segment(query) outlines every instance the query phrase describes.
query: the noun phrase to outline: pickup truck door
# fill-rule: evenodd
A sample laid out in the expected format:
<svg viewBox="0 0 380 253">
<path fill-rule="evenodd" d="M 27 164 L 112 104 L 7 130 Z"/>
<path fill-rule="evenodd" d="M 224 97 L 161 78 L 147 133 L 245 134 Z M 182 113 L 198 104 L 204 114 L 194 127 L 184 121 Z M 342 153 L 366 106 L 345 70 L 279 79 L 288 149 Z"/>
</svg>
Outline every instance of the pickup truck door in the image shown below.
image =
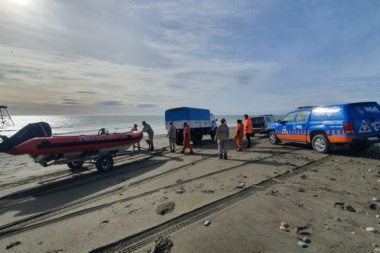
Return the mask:
<svg viewBox="0 0 380 253">
<path fill-rule="evenodd" d="M 301 110 L 296 112 L 292 112 L 286 115 L 278 125 L 277 124 L 276 131 L 277 137 L 281 140 L 293 141 L 302 142 L 307 142 L 307 130 L 309 117 L 310 113 L 309 110 Z"/>
<path fill-rule="evenodd" d="M 284 116 L 282 120 L 276 125 L 276 134 L 279 140 L 288 140 L 293 141 L 293 133 L 292 135 L 294 122 L 295 120 L 296 112 L 291 112 Z"/>
<path fill-rule="evenodd" d="M 307 142 L 308 130 L 308 124 L 309 120 L 310 112 L 309 110 L 301 110 L 299 111 L 298 111 L 296 116 L 295 121 L 293 125 L 293 131 L 294 139 L 297 141 L 303 142 Z"/>
</svg>

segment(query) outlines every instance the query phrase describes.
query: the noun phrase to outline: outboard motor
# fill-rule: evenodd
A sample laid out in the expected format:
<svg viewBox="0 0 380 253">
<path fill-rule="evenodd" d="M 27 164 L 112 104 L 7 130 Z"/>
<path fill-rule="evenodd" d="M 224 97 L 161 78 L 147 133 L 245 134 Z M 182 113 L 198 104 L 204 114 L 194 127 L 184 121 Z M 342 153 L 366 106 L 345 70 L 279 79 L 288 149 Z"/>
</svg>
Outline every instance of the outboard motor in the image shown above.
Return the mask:
<svg viewBox="0 0 380 253">
<path fill-rule="evenodd" d="M 39 122 L 37 123 L 31 123 L 21 129 L 15 134 L 11 137 L 9 138 L 5 136 L 0 136 L 2 140 L 2 143 L 0 143 L 0 152 L 5 152 L 10 150 L 14 147 L 30 139 L 38 137 L 50 137 L 52 136 L 52 132 L 51 128 L 49 124 L 45 122 Z"/>
</svg>

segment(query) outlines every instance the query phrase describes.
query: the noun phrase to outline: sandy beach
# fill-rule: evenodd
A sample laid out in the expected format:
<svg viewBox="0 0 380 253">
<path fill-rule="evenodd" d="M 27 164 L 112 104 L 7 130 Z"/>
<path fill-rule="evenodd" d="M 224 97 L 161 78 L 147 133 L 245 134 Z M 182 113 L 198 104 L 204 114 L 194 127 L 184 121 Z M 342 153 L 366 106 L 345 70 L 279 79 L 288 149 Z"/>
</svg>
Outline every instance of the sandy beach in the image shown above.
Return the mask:
<svg viewBox="0 0 380 253">
<path fill-rule="evenodd" d="M 93 163 L 85 164 L 81 170 L 72 171 L 65 165 L 56 165 L 45 168 L 35 163 L 27 156 L 12 156 L 0 153 L 0 252 L 155 252 L 187 253 L 192 252 L 253 252 L 257 253 L 282 252 L 380 252 L 380 146 L 374 146 L 362 153 L 355 153 L 344 147 L 335 148 L 330 155 L 319 154 L 306 145 L 296 144 L 270 145 L 266 136 L 258 135 L 253 138 L 253 147 L 237 153 L 233 138 L 228 143 L 229 149 L 228 160 L 218 160 L 217 144 L 206 136 L 202 145 L 194 146 L 194 154 L 181 154 L 179 145 L 174 154 L 164 150 L 169 144 L 165 135 L 155 136 L 155 152 L 144 151 L 115 158 L 115 169 L 105 173 L 98 173 Z M 141 143 L 142 148 L 147 148 L 146 143 Z"/>
</svg>

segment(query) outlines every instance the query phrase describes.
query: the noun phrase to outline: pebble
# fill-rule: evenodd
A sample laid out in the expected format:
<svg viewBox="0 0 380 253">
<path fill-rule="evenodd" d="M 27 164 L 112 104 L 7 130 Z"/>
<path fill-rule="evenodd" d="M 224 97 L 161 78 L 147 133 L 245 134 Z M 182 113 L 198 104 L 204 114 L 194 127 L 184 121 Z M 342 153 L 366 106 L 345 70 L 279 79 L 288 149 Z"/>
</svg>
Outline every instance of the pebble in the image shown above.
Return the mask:
<svg viewBox="0 0 380 253">
<path fill-rule="evenodd" d="M 211 224 L 211 221 L 207 220 L 205 220 L 203 224 L 205 226 L 207 226 Z"/>
<path fill-rule="evenodd" d="M 239 188 L 244 188 L 245 187 L 245 183 L 243 182 L 242 182 L 236 187 Z"/>
<path fill-rule="evenodd" d="M 353 235 L 357 235 L 356 234 L 354 231 L 350 233 Z"/>
<path fill-rule="evenodd" d="M 373 198 L 372 199 L 373 202 L 378 202 L 379 200 L 379 199 L 375 197 Z"/>
<path fill-rule="evenodd" d="M 325 226 L 326 231 L 327 230 L 329 230 L 331 229 L 327 226 Z"/>
<path fill-rule="evenodd" d="M 375 247 L 374 252 L 380 252 L 380 248 L 376 248 Z"/>
<path fill-rule="evenodd" d="M 307 248 L 308 247 L 307 243 L 306 243 L 302 241 L 298 241 L 298 245 L 302 248 Z"/>
<path fill-rule="evenodd" d="M 375 228 L 371 227 L 367 227 L 366 230 L 366 231 L 371 232 L 375 232 L 376 231 Z"/>
<path fill-rule="evenodd" d="M 289 224 L 287 222 L 283 221 L 280 223 L 280 226 L 289 227 Z"/>
<path fill-rule="evenodd" d="M 376 218 L 380 219 L 380 215 L 375 215 Z"/>
<path fill-rule="evenodd" d="M 303 242 L 307 243 L 311 243 L 311 241 L 308 237 L 304 237 L 303 240 Z"/>
</svg>

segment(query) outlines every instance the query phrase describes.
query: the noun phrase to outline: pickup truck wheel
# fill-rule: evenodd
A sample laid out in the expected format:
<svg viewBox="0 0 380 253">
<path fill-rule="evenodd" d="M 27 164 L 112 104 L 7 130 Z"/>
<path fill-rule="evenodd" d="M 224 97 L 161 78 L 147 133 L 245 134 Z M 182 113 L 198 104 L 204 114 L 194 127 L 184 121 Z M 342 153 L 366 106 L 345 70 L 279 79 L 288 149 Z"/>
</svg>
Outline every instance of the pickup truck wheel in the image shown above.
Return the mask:
<svg viewBox="0 0 380 253">
<path fill-rule="evenodd" d="M 319 135 L 314 136 L 312 140 L 312 143 L 313 149 L 319 153 L 325 153 L 325 154 L 329 152 L 330 151 L 330 147 L 331 145 L 326 135 L 322 134 L 317 134 Z"/>
<path fill-rule="evenodd" d="M 272 132 L 269 132 L 268 137 L 269 135 L 269 140 L 271 144 L 275 145 L 280 143 L 280 141 L 277 136 L 275 132 L 274 131 L 270 131 Z"/>
</svg>

